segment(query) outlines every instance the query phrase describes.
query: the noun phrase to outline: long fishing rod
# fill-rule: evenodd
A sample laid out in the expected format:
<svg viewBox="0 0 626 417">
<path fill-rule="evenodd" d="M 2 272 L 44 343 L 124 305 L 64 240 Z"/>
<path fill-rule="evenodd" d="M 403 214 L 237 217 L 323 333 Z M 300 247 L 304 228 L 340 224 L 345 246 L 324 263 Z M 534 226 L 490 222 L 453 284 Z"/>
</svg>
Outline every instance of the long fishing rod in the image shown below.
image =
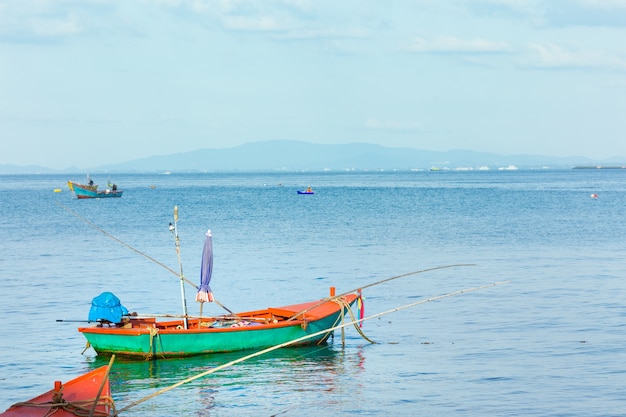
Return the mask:
<svg viewBox="0 0 626 417">
<path fill-rule="evenodd" d="M 455 267 L 471 266 L 475 266 L 475 264 L 451 264 L 453 265 L 448 265 L 429 268 L 411 272 L 402 274 L 371 283 L 343 293 L 323 298 L 320 302 L 306 309 L 301 311 L 290 317 L 287 321 L 291 321 L 295 319 L 305 313 L 329 301 L 340 298 L 363 289 L 408 276 L 414 275 L 437 270 Z"/>
<path fill-rule="evenodd" d="M 90 320 L 86 320 L 70 319 L 56 319 L 56 322 L 75 323 L 89 323 L 102 322 L 99 320 L 93 320 L 95 321 Z"/>
<path fill-rule="evenodd" d="M 55 203 L 76 217 L 82 220 L 92 227 L 123 246 L 155 263 L 183 280 L 190 285 L 199 290 L 199 286 L 194 283 L 175 270 L 152 257 L 142 252 L 114 236 L 75 211 L 64 205 L 58 202 Z M 230 314 L 234 314 L 233 312 L 214 299 L 215 303 L 230 313 Z"/>
<path fill-rule="evenodd" d="M 323 330 L 262 350 L 234 360 L 210 369 L 188 378 L 158 391 L 132 403 L 117 411 L 113 416 L 117 416 L 118 414 L 157 396 L 178 387 L 226 368 L 244 361 L 299 342 L 352 325 L 356 325 L 365 321 L 380 317 L 395 312 L 419 305 L 449 297 L 475 291 L 508 283 L 510 281 L 503 281 L 457 291 L 433 297 L 408 304 L 363 318 L 338 325 L 328 329 Z"/>
<path fill-rule="evenodd" d="M 340 294 L 323 298 L 317 303 L 312 306 L 300 311 L 290 317 L 285 321 L 291 321 L 313 309 L 329 301 L 335 300 L 363 289 L 371 287 L 394 280 L 414 275 L 442 269 L 467 266 L 475 266 L 475 264 L 450 264 L 452 265 L 447 265 L 429 268 L 402 274 L 398 275 L 374 282 Z M 150 315 L 142 314 L 137 316 L 154 317 L 181 318 L 209 318 L 204 316 L 182 315 L 171 315 L 167 314 L 163 315 Z M 220 304 L 220 306 L 229 312 L 234 319 L 244 319 Z M 86 322 L 83 320 L 67 320 L 57 319 L 56 322 Z M 218 316 L 214 319 L 222 319 L 226 316 Z"/>
<path fill-rule="evenodd" d="M 328 301 L 339 298 L 354 292 L 390 281 L 409 276 L 446 268 L 469 266 L 475 266 L 475 264 L 453 264 L 420 270 L 402 274 L 359 287 L 353 290 L 349 291 L 333 296 L 324 298 L 317 304 L 311 307 L 297 313 L 288 319 L 288 321 L 294 320 L 301 315 L 320 305 Z M 181 274 L 171 268 L 150 256 L 127 244 L 109 233 L 70 208 L 58 202 L 55 202 L 64 209 L 85 222 L 108 237 L 112 239 L 131 250 L 159 265 L 180 278 Z M 235 315 L 232 310 L 228 309 L 218 301 L 214 299 L 214 302 L 232 315 Z M 187 278 L 182 276 L 183 280 L 197 289 L 200 288 Z"/>
</svg>

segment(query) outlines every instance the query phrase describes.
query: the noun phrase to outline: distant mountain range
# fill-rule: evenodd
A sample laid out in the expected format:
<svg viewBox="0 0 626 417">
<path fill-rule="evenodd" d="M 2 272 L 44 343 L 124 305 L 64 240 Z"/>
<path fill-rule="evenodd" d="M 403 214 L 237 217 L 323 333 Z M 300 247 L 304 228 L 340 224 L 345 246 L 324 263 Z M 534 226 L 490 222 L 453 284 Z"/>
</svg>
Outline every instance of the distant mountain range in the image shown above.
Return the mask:
<svg viewBox="0 0 626 417">
<path fill-rule="evenodd" d="M 466 150 L 436 151 L 428 151 L 409 148 L 395 148 L 363 143 L 341 144 L 318 144 L 296 141 L 266 141 L 250 143 L 230 148 L 216 149 L 200 149 L 189 152 L 142 158 L 115 164 L 90 167 L 80 169 L 73 167 L 59 170 L 38 166 L 30 166 L 0 165 L 0 174 L 65 173 L 87 172 L 94 173 L 130 173 L 268 171 L 377 170 L 455 169 L 459 170 L 482 169 L 498 169 L 514 167 L 522 169 L 545 168 L 571 168 L 583 166 L 620 166 L 626 164 L 626 158 L 615 158 L 599 161 L 583 157 L 558 157 L 522 154 L 514 155 L 504 155 Z"/>
</svg>

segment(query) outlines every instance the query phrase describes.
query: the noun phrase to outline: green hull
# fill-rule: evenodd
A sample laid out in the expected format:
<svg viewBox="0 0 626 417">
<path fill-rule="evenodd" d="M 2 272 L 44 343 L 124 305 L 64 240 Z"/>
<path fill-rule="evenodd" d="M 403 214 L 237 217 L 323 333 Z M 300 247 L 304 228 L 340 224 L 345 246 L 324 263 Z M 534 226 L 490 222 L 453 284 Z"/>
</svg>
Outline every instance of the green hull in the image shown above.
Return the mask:
<svg viewBox="0 0 626 417">
<path fill-rule="evenodd" d="M 320 334 L 293 344 L 302 345 L 320 343 L 325 341 L 333 332 L 332 328 L 342 321 L 342 311 L 338 310 L 324 317 L 318 318 L 304 323 L 298 320 L 287 322 L 264 324 L 253 324 L 242 327 L 171 329 L 166 330 L 147 327 L 126 329 L 113 327 L 92 327 L 79 329 L 84 335 L 93 349 L 99 354 L 112 354 L 149 359 L 190 356 L 213 353 L 240 351 L 248 349 L 262 349 L 286 343 L 320 332 Z"/>
</svg>

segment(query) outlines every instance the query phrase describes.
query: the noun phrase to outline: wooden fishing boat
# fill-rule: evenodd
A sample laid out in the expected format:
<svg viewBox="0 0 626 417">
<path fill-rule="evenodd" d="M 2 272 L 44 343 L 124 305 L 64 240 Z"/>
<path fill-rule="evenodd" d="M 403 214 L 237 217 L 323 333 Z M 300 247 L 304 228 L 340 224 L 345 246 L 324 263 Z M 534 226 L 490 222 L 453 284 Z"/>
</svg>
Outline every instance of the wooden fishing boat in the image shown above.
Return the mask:
<svg viewBox="0 0 626 417">
<path fill-rule="evenodd" d="M 324 299 L 280 307 L 235 313 L 216 300 L 209 285 L 213 268 L 212 231 L 207 231 L 202 254 L 200 286 L 196 286 L 184 277 L 180 260 L 180 247 L 177 229 L 178 207 L 174 206 L 174 223 L 168 226 L 174 235 L 180 270 L 179 274 L 166 266 L 169 271 L 179 276 L 183 311 L 181 316 L 163 315 L 139 315 L 129 312 L 114 294 L 106 291 L 93 299 L 88 321 L 97 324 L 87 327 L 79 327 L 78 331 L 84 335 L 88 343 L 98 354 L 111 354 L 146 359 L 190 356 L 213 353 L 231 352 L 249 349 L 261 349 L 285 343 L 304 345 L 324 342 L 333 334 L 334 328 L 343 318 L 357 300 L 360 308 L 362 301 L 359 291 L 335 295 L 335 288 L 331 287 L 330 296 Z M 188 314 L 184 285 L 186 281 L 197 289 L 196 301 L 200 303 L 200 315 L 193 317 Z M 214 302 L 228 311 L 228 315 L 206 317 L 201 310 L 205 302 Z"/>
<path fill-rule="evenodd" d="M 306 188 L 308 189 L 302 190 L 297 190 L 297 193 L 300 194 L 314 194 L 314 192 L 311 187 Z"/>
<path fill-rule="evenodd" d="M 324 343 L 333 333 L 333 327 L 339 324 L 351 305 L 357 301 L 359 295 L 355 293 L 304 303 L 221 316 L 188 318 L 160 321 L 155 317 L 126 316 L 118 323 L 102 322 L 90 327 L 79 327 L 78 331 L 85 336 L 90 346 L 99 354 L 112 354 L 145 359 L 192 356 L 211 353 L 230 352 L 251 349 L 261 349 L 291 341 L 319 332 L 323 332 L 293 345 L 306 345 Z"/>
<path fill-rule="evenodd" d="M 114 414 L 115 407 L 111 396 L 109 380 L 109 372 L 110 366 L 103 366 L 62 384 L 61 381 L 55 381 L 53 389 L 41 395 L 24 402 L 16 403 L 0 414 L 3 417 L 31 417 L 48 416 L 63 417 L 90 416 L 109 416 Z"/>
<path fill-rule="evenodd" d="M 124 191 L 117 189 L 117 185 L 113 184 L 105 190 L 98 190 L 96 185 L 86 185 L 71 181 L 68 181 L 68 186 L 71 191 L 73 191 L 78 199 L 99 198 L 108 198 L 121 197 Z"/>
</svg>

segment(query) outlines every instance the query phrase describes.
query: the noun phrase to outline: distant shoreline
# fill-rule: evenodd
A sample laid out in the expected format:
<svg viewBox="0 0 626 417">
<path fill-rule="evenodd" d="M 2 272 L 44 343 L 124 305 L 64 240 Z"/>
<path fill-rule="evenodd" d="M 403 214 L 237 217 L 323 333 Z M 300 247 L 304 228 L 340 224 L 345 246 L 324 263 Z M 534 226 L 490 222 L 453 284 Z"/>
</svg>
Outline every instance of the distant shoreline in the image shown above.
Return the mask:
<svg viewBox="0 0 626 417">
<path fill-rule="evenodd" d="M 626 169 L 626 166 L 576 166 L 572 169 Z"/>
</svg>

